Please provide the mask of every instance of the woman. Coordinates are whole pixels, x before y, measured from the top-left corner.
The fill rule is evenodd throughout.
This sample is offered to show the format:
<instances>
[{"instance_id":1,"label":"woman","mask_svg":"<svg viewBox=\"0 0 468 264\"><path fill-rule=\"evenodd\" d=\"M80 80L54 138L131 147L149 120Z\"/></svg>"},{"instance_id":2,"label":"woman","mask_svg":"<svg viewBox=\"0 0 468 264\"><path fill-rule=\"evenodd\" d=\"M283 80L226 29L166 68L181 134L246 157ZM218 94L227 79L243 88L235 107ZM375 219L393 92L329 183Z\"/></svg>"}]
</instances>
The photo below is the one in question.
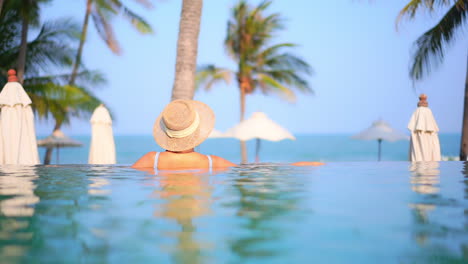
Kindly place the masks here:
<instances>
[{"instance_id":1,"label":"woman","mask_svg":"<svg viewBox=\"0 0 468 264\"><path fill-rule=\"evenodd\" d=\"M175 100L168 104L156 120L153 130L153 135L158 145L165 149L165 152L150 152L146 154L133 164L132 168L153 168L156 170L163 170L214 169L236 166L236 164L217 156L211 155L203 155L194 151L194 148L200 144L208 137L214 126L215 120L215 115L209 106L199 101L187 100Z\"/></svg>"},{"instance_id":2,"label":"woman","mask_svg":"<svg viewBox=\"0 0 468 264\"><path fill-rule=\"evenodd\" d=\"M206 169L210 171L236 166L236 164L217 156L211 155L205 155L195 152L194 148L203 142L209 135L214 127L215 119L215 115L209 106L201 102L192 100L175 100L168 104L156 120L153 130L153 135L158 145L167 151L163 152L148 152L131 166L134 168L154 168L155 172L159 170L177 170ZM308 166L321 165L321 163L315 162L300 162L291 164L298 166Z\"/></svg>"}]
</instances>

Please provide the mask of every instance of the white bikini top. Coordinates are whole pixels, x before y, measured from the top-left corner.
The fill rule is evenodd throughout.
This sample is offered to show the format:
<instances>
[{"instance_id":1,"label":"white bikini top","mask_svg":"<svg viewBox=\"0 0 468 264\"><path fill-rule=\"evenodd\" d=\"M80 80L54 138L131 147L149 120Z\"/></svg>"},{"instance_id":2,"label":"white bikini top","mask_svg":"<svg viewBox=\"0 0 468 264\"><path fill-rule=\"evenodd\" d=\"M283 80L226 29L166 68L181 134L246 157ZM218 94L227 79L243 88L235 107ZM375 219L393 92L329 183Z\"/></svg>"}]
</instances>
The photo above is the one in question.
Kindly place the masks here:
<instances>
[{"instance_id":1,"label":"white bikini top","mask_svg":"<svg viewBox=\"0 0 468 264\"><path fill-rule=\"evenodd\" d=\"M154 160L154 169L156 175L158 172L158 161L160 153L161 152L156 152ZM212 159L210 155L206 155L208 159L209 163L209 172L211 175L212 171L212 166L213 164Z\"/></svg>"}]
</instances>

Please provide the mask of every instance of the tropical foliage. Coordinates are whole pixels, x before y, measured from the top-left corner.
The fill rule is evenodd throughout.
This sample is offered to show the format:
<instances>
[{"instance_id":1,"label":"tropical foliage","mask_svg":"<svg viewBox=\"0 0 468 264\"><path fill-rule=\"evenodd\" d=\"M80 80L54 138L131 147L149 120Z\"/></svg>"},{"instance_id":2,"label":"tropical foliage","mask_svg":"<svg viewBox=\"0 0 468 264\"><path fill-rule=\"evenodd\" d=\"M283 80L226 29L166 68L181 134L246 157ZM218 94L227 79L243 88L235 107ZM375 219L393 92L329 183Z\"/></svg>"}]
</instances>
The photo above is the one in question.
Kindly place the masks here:
<instances>
[{"instance_id":1,"label":"tropical foliage","mask_svg":"<svg viewBox=\"0 0 468 264\"><path fill-rule=\"evenodd\" d=\"M153 32L152 28L144 19L128 8L119 0L86 0L86 7L83 25L82 25L80 41L69 82L72 86L73 85L80 66L84 45L88 31L89 17L91 17L94 23L96 29L99 35L113 53L117 54L121 53L120 45L115 36L114 30L110 22L117 16L121 16L129 21L134 28L143 34L148 34ZM148 8L152 6L150 0L133 0Z\"/></svg>"},{"instance_id":2,"label":"tropical foliage","mask_svg":"<svg viewBox=\"0 0 468 264\"><path fill-rule=\"evenodd\" d=\"M115 36L114 30L111 22L114 18L119 16L129 21L132 26L142 34L148 34L154 32L147 21L124 5L121 0L86 0L92 3L90 13L98 33L112 51L117 54L121 52L120 44L118 42ZM133 0L136 2L146 7L152 7L150 0Z\"/></svg>"},{"instance_id":3,"label":"tropical foliage","mask_svg":"<svg viewBox=\"0 0 468 264\"><path fill-rule=\"evenodd\" d=\"M463 26L466 26L468 11L468 0L411 0L400 12L397 21L398 23L404 18L414 19L419 11L425 11L432 13L442 10L446 10L441 19L431 28L416 40L415 45L415 49L411 64L410 75L413 80L421 80L429 74L443 62L446 50L457 40L456 36L463 34ZM463 126L460 159L466 160L468 152L468 103L467 99L468 93L468 71L467 73L466 80Z\"/></svg>"},{"instance_id":4,"label":"tropical foliage","mask_svg":"<svg viewBox=\"0 0 468 264\"><path fill-rule=\"evenodd\" d=\"M312 71L308 63L290 52L296 45L292 43L274 43L274 38L278 32L284 28L283 20L279 13L266 14L267 9L271 5L271 1L264 1L254 8L245 1L240 1L233 9L227 25L227 34L224 45L229 55L237 64L237 68L233 70L212 65L207 65L199 67L197 75L197 87L204 87L208 90L214 85L220 82L228 83L232 79L236 79L240 92L240 119L244 120L245 110L245 97L258 90L265 94L273 93L279 95L288 100L294 101L296 97L295 90L311 94L312 90L306 78ZM246 161L245 147L242 147L243 161Z\"/></svg>"},{"instance_id":5,"label":"tropical foliage","mask_svg":"<svg viewBox=\"0 0 468 264\"><path fill-rule=\"evenodd\" d=\"M431 13L438 11L440 9L448 9L440 21L416 40L410 75L413 79L418 80L422 79L443 61L446 50L456 39L456 35L462 27L466 21L468 13L468 0L413 0L402 9L398 17L398 23L405 17L412 19L423 9Z\"/></svg>"},{"instance_id":6,"label":"tropical foliage","mask_svg":"<svg viewBox=\"0 0 468 264\"><path fill-rule=\"evenodd\" d=\"M233 70L218 67L214 65L207 65L199 67L197 78L198 86L209 90L215 84L220 81L229 83L231 79L235 78L241 93L246 95L251 94L258 90L266 94L275 93L290 100L296 99L294 89L303 92L313 92L304 76L311 74L311 68L307 62L288 51L297 46L292 43L284 43L272 44L275 33L284 28L281 16L277 13L267 15L263 14L270 5L272 1L266 1L253 8L244 1L240 1L233 9L231 18L228 22L227 35L225 42L225 47L229 55L237 63L237 69ZM241 120L244 113L244 105L241 105Z\"/></svg>"},{"instance_id":7,"label":"tropical foliage","mask_svg":"<svg viewBox=\"0 0 468 264\"><path fill-rule=\"evenodd\" d=\"M76 41L78 27L69 20L58 20L44 23L40 28L36 37L28 43L28 53L25 70L26 76L23 85L33 101L33 108L39 118L47 118L52 117L59 122L67 124L72 116L81 117L88 116L100 102L87 87L99 85L104 83L103 77L97 72L84 71L79 74L77 85L73 86L66 85L70 75L63 74L49 75L42 75L46 72L54 72L57 68L64 69L70 68L75 50L70 47L70 42ZM17 10L6 10L1 18L0 29L0 68L2 72L0 79L0 86L2 89L6 81L6 70L16 66L21 40L21 18Z\"/></svg>"}]
</instances>

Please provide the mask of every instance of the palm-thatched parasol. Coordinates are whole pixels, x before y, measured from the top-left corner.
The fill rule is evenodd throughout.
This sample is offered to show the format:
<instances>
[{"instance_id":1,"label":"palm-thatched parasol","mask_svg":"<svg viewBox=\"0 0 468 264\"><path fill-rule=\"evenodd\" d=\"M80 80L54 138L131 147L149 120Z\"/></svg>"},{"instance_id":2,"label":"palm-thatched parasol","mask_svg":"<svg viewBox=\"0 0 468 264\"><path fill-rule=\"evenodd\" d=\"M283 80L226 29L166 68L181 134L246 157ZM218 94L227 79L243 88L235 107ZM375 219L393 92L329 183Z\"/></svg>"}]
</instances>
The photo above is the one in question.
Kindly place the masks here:
<instances>
[{"instance_id":1,"label":"palm-thatched parasol","mask_svg":"<svg viewBox=\"0 0 468 264\"><path fill-rule=\"evenodd\" d=\"M53 135L48 136L48 137L38 141L38 146L50 148L57 148L57 157L56 155L57 165L59 162L59 148L64 147L78 147L82 146L82 143L78 141L72 139L67 136L60 130L56 130L51 134Z\"/></svg>"}]
</instances>

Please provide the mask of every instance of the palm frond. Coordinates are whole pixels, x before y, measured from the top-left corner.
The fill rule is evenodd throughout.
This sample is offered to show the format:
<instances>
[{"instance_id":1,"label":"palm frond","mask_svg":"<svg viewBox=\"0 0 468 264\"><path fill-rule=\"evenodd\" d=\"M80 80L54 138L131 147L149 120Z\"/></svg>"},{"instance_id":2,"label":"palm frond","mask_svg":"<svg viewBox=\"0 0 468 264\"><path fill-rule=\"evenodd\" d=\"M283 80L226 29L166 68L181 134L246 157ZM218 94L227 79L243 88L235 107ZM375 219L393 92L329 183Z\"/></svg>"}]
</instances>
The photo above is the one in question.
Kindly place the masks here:
<instances>
[{"instance_id":1,"label":"palm frond","mask_svg":"<svg viewBox=\"0 0 468 264\"><path fill-rule=\"evenodd\" d=\"M451 6L453 4L459 0L411 0L399 13L396 22L397 25L401 22L403 18L408 17L409 19L413 19L416 15L418 11L422 9L431 13L435 11L435 7Z\"/></svg>"},{"instance_id":2,"label":"palm frond","mask_svg":"<svg viewBox=\"0 0 468 264\"><path fill-rule=\"evenodd\" d=\"M116 16L121 15L130 22L133 27L143 34L148 34L153 33L153 30L147 21L124 5L121 0L94 0L93 5L93 10L91 13L92 18L99 35L106 43L113 53L117 54L121 54L121 49L114 32L110 21ZM150 0L133 0L151 9L152 6Z\"/></svg>"},{"instance_id":3,"label":"palm frond","mask_svg":"<svg viewBox=\"0 0 468 264\"><path fill-rule=\"evenodd\" d=\"M212 88L213 85L223 82L229 85L232 79L233 72L231 70L223 68L218 68L214 65L206 65L198 67L196 74L196 89L203 87L208 91Z\"/></svg>"},{"instance_id":4,"label":"palm frond","mask_svg":"<svg viewBox=\"0 0 468 264\"><path fill-rule=\"evenodd\" d=\"M1 14L0 19L0 30L1 34L0 41L0 54L3 54L5 50L10 50L11 48L19 45L19 40L18 36L20 35L21 30L20 17L16 10L10 10L5 8ZM2 63L6 61L0 57L0 64L4 64Z\"/></svg>"},{"instance_id":5,"label":"palm frond","mask_svg":"<svg viewBox=\"0 0 468 264\"><path fill-rule=\"evenodd\" d=\"M69 44L77 39L78 26L68 19L58 19L60 20L48 21L42 26L38 34L33 40L28 43L28 54L26 64L26 77L33 76L43 72L47 72L54 68L62 68L70 66L75 52ZM7 69L15 67L19 51L19 32L16 32L16 35L9 40L16 45L4 46L0 51L0 68Z\"/></svg>"},{"instance_id":6,"label":"palm frond","mask_svg":"<svg viewBox=\"0 0 468 264\"><path fill-rule=\"evenodd\" d=\"M138 15L124 5L122 3L120 0L111 0L112 4L114 5L114 9L122 14L124 18L128 19L135 29L137 29L140 33L144 34L148 34L153 33L153 30L149 23L145 21L142 17Z\"/></svg>"},{"instance_id":7,"label":"palm frond","mask_svg":"<svg viewBox=\"0 0 468 264\"><path fill-rule=\"evenodd\" d=\"M102 40L104 40L106 44L111 50L112 52L116 54L120 54L121 53L121 49L119 44L115 37L115 34L111 26L106 18L103 13L103 9L101 8L95 8L91 13L92 18L98 33Z\"/></svg>"},{"instance_id":8,"label":"palm frond","mask_svg":"<svg viewBox=\"0 0 468 264\"><path fill-rule=\"evenodd\" d=\"M286 53L279 54L265 58L265 63L263 64L264 68L275 69L292 69L298 73L312 74L312 70L309 64L300 58L292 54L286 52Z\"/></svg>"},{"instance_id":9,"label":"palm frond","mask_svg":"<svg viewBox=\"0 0 468 264\"><path fill-rule=\"evenodd\" d=\"M151 1L147 0L133 0L136 2L149 9L154 7L154 6Z\"/></svg>"},{"instance_id":10,"label":"palm frond","mask_svg":"<svg viewBox=\"0 0 468 264\"><path fill-rule=\"evenodd\" d=\"M296 97L293 91L284 85L279 81L271 76L270 76L266 74L258 74L257 82L259 86L263 88L264 89L262 89L264 93L271 92L278 94L279 96L284 98L288 101L290 102L294 102L296 101Z\"/></svg>"},{"instance_id":11,"label":"palm frond","mask_svg":"<svg viewBox=\"0 0 468 264\"><path fill-rule=\"evenodd\" d=\"M271 92L281 94L290 101L294 96L292 89L307 93L314 93L305 77L312 74L312 70L310 66L306 61L299 57L288 52L297 46L292 43L272 43L278 30L284 29L284 20L279 13L266 14L266 11L272 2L267 0L254 7L249 6L246 1L239 1L237 5L232 9L232 14L227 24L227 35L225 41L225 48L229 55L237 63L238 68L235 74L240 87L247 95L253 92L258 88L265 94ZM212 76L218 74L217 68L205 68L201 73L201 79L209 77L205 83L212 85Z\"/></svg>"},{"instance_id":12,"label":"palm frond","mask_svg":"<svg viewBox=\"0 0 468 264\"><path fill-rule=\"evenodd\" d=\"M93 89L97 88L103 85L107 82L102 73L95 71L91 71L86 70L84 71L78 72L76 82L78 86L92 86ZM51 75L47 76L35 77L28 78L25 82L32 85L49 83L53 83L61 85L67 84L70 78L70 74L60 74L58 75Z\"/></svg>"},{"instance_id":13,"label":"palm frond","mask_svg":"<svg viewBox=\"0 0 468 264\"><path fill-rule=\"evenodd\" d=\"M69 19L61 19L59 20L46 22L42 27L37 37L28 44L28 53L26 69L26 75L34 75L46 71L51 67L64 67L72 65L73 60L74 50L69 46L70 42L75 41L79 38L79 27Z\"/></svg>"},{"instance_id":14,"label":"palm frond","mask_svg":"<svg viewBox=\"0 0 468 264\"><path fill-rule=\"evenodd\" d=\"M32 102L32 106L37 115L41 119L47 119L52 116L58 123L68 123L71 117L77 117L79 118L88 117L101 102L94 94L84 87L57 84L53 82L40 82L36 81L25 81L24 88L31 98ZM45 77L42 79L53 79Z\"/></svg>"},{"instance_id":15,"label":"palm frond","mask_svg":"<svg viewBox=\"0 0 468 264\"><path fill-rule=\"evenodd\" d=\"M410 74L411 78L415 80L420 80L433 69L435 68L443 61L446 47L450 45L454 41L456 32L466 21L468 10L468 0L461 0L457 2L463 2L463 7L458 3L452 7L436 25L416 40L415 45L415 51L413 56Z\"/></svg>"}]
</instances>

